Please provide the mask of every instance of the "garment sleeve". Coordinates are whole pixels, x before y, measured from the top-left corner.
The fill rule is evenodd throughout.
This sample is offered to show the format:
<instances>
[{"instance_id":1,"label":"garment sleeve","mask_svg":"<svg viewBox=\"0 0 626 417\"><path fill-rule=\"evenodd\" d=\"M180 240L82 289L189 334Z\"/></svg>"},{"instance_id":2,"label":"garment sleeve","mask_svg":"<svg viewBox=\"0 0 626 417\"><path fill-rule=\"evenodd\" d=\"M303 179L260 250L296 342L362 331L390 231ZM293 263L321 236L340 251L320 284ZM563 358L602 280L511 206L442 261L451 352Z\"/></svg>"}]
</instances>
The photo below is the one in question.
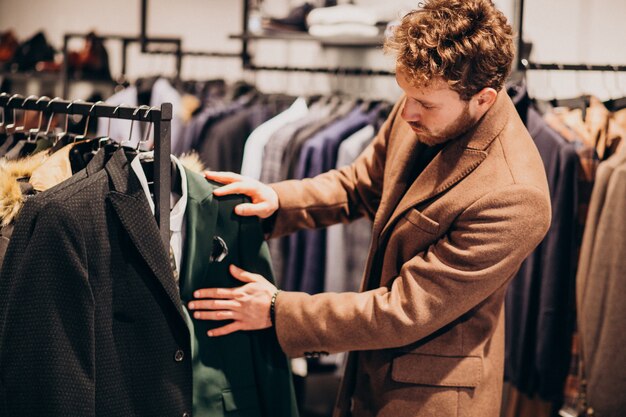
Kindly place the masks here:
<instances>
[{"instance_id":1,"label":"garment sleeve","mask_svg":"<svg viewBox=\"0 0 626 417\"><path fill-rule=\"evenodd\" d=\"M7 415L36 416L50 415L95 416L95 373L94 302L88 279L86 250L82 234L76 220L78 216L60 203L50 203L42 208L38 217L26 227L19 227L19 219L7 252L0 282L0 367Z\"/></svg>"},{"instance_id":2,"label":"garment sleeve","mask_svg":"<svg viewBox=\"0 0 626 417\"><path fill-rule=\"evenodd\" d=\"M269 237L276 237L288 234L296 230L317 228L341 222L347 222L365 216L373 220L381 199L388 139L403 102L402 98L397 102L383 126L373 141L352 164L337 170L332 170L312 178L279 182L271 185L278 195L280 207L275 218L270 219L270 226L265 229L270 230Z\"/></svg>"},{"instance_id":3,"label":"garment sleeve","mask_svg":"<svg viewBox=\"0 0 626 417\"><path fill-rule=\"evenodd\" d=\"M310 296L303 293L279 293L276 302L276 331L283 350L290 356L301 356L307 351L333 352L394 348L416 342L430 335L465 314L504 286L516 271L523 260L543 237L549 225L550 205L541 191L533 186L516 185L493 191L481 198L459 215L447 234L425 250L401 265L399 273L387 286L360 293L329 293Z\"/></svg>"}]
</instances>

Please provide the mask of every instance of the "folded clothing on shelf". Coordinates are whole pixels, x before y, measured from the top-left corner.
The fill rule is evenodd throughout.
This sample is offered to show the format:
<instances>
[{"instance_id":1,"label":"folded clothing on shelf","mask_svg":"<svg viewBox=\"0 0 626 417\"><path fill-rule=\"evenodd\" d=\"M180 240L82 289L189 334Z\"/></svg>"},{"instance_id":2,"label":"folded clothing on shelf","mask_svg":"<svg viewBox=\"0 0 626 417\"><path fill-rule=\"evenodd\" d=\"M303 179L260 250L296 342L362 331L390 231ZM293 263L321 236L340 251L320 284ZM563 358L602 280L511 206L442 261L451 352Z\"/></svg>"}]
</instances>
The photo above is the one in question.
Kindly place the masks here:
<instances>
[{"instance_id":1,"label":"folded clothing on shelf","mask_svg":"<svg viewBox=\"0 0 626 417\"><path fill-rule=\"evenodd\" d=\"M378 27L374 26L356 23L337 23L339 24L325 25L313 25L309 27L309 32L312 36L329 38L340 37L361 37L365 38L378 36L380 33Z\"/></svg>"},{"instance_id":2,"label":"folded clothing on shelf","mask_svg":"<svg viewBox=\"0 0 626 417\"><path fill-rule=\"evenodd\" d=\"M292 9L285 18L271 18L263 20L263 29L267 31L286 31L307 32L307 16L315 7L309 3L305 3Z\"/></svg>"}]
</instances>

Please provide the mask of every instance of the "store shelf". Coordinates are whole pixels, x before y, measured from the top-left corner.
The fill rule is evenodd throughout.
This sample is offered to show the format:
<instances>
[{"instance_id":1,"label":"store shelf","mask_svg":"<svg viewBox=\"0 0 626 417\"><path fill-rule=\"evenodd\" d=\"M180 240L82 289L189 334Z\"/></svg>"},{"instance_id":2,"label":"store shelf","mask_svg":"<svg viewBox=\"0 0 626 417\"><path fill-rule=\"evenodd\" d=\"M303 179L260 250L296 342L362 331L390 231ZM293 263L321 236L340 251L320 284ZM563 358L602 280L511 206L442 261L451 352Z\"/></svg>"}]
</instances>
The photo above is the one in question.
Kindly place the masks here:
<instances>
[{"instance_id":1,"label":"store shelf","mask_svg":"<svg viewBox=\"0 0 626 417\"><path fill-rule=\"evenodd\" d=\"M30 71L22 72L4 71L0 71L0 78L13 80L20 82L35 80L46 82L57 82L61 80L61 74L57 72L45 71L47 72ZM108 84L115 84L115 80L108 79L85 77L72 77L68 80L71 82L86 82Z\"/></svg>"},{"instance_id":2,"label":"store shelf","mask_svg":"<svg viewBox=\"0 0 626 417\"><path fill-rule=\"evenodd\" d=\"M382 34L375 37L323 37L316 37L304 32L266 32L257 34L247 33L230 35L229 39L237 39L249 41L254 40L269 40L292 41L312 41L317 42L324 46L333 47L351 47L349 48L362 47L368 48L375 47L381 47L385 38Z\"/></svg>"},{"instance_id":3,"label":"store shelf","mask_svg":"<svg viewBox=\"0 0 626 417\"><path fill-rule=\"evenodd\" d=\"M34 79L36 80L52 82L58 81L60 77L59 73L53 72L40 72L32 71L22 72L4 71L0 71L0 78L5 79L10 79L16 81L29 81Z\"/></svg>"}]
</instances>

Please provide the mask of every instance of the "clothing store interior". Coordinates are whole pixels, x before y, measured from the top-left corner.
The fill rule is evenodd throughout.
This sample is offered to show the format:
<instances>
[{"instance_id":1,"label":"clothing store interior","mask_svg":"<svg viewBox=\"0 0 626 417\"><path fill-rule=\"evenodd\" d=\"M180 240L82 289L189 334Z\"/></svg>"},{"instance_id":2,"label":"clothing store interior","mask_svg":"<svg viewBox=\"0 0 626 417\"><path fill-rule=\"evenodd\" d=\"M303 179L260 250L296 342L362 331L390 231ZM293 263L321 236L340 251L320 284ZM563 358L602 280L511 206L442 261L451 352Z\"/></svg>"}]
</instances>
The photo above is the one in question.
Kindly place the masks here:
<instances>
[{"instance_id":1,"label":"clothing store interior","mask_svg":"<svg viewBox=\"0 0 626 417\"><path fill-rule=\"evenodd\" d=\"M79 369L73 380L89 378L70 357L85 346L69 337L73 332L48 331L48 317L71 328L103 331L81 312L93 301L66 279L84 264L69 265L62 253L75 250L75 245L43 239L44 244L31 249L39 227L70 234L73 223L63 217L90 216L91 207L105 204L119 211L128 233L107 217L79 257L127 259L131 242L147 252L164 253L146 260L151 269L170 261L181 290L171 284L166 293L187 303L194 295L182 288L212 263L216 274L226 274L219 261L230 252L245 262L247 242L255 239L239 233L257 226L231 219L233 237L213 238L212 244L189 227L180 234L185 208L203 211L204 170L235 172L268 184L289 179L305 179L350 164L372 141L402 93L396 80L394 58L382 50L383 41L406 12L421 7L418 0L233 0L111 0L104 2L69 0L0 0L0 12L0 281L0 385L9 399L12 384L26 384L34 394L56 388L62 401L71 400L77 415L105 415L70 387L22 380L53 377L66 362ZM505 299L505 346L501 417L626 416L626 302L626 210L622 207L626 193L626 47L626 3L622 0L493 0L515 30L516 58L505 88L542 157L550 190L553 217L547 234L510 282ZM195 341L193 356L194 415L331 417L346 361L346 353L286 358L271 331L246 337ZM359 291L371 241L372 221L364 219L266 241L269 254L255 254L281 290L314 293ZM62 207L60 200L48 204L54 221L49 223L24 202L84 174L99 153L114 158L118 149L138 157L130 164L148 195L153 216L132 214L120 191L107 198L94 175L91 205ZM152 325L164 331L177 324L156 308L158 288L148 285L137 288L148 266L120 260L116 267L125 278L92 282L93 290L103 294L92 313L113 315L126 328L102 337L114 346L137 343L150 353L143 358L127 358L119 363L152 361L159 350L175 352L173 365L187 361L186 353L166 343L160 346L158 335L130 329L137 325L116 306L116 291L144 294L152 301L135 300L135 308L155 311ZM246 415L250 396L272 394L288 404ZM143 395L153 390L154 402L146 407L162 407L158 386L152 383L162 375L157 371L149 375L133 374L130 384L145 384ZM7 357L20 357L24 352L49 358L34 365L22 364L21 378L4 366ZM198 260L182 255L181 243L197 245L213 249ZM286 374L265 373L256 361L259 356L283 365ZM98 394L96 377L96 396L122 396L123 384L111 384ZM595 383L595 408L609 411L593 414L585 391ZM64 318L57 313L58 304L81 304ZM17 232L20 220L33 217L28 233ZM61 353L46 344L56 337L68 349ZM21 315L16 306L25 301L39 306ZM112 175L113 188L124 189L126 179ZM45 280L34 277L41 269L57 271ZM220 410L212 413L219 384L230 388L218 392ZM172 205L171 195L188 198L189 203ZM98 362L99 342L88 347ZM237 395L236 386L254 387ZM125 415L163 415L157 411ZM107 231L117 243L102 240ZM13 319L21 331L8 330ZM102 361L113 360L108 347ZM220 379L204 385L196 379ZM27 281L20 271L31 269ZM211 351L209 360L198 349ZM49 292L61 294L50 302ZM206 226L197 218L198 230Z\"/></svg>"}]
</instances>

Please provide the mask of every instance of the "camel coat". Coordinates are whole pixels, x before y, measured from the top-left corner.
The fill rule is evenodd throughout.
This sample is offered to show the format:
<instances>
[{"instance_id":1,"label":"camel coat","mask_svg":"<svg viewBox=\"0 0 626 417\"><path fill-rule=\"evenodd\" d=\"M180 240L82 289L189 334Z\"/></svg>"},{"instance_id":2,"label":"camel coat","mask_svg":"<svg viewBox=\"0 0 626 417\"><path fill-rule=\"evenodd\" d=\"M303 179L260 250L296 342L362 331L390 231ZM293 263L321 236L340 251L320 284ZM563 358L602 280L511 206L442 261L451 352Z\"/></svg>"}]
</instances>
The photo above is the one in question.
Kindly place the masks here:
<instances>
[{"instance_id":1,"label":"camel coat","mask_svg":"<svg viewBox=\"0 0 626 417\"><path fill-rule=\"evenodd\" d=\"M278 192L280 207L270 236L281 236L303 228L322 227L366 216L373 220L373 235L361 293L326 293L314 295L292 292L279 293L276 302L276 330L280 344L288 355L314 357L342 351L351 351L337 402L334 417L405 417L437 416L497 417L500 409L504 353L504 324L503 301L508 283L524 260L543 238L549 227L551 215L548 185L540 155L505 91L500 91L494 105L468 133L448 143L411 185L407 181L418 149L416 136L400 116L404 98L397 103L378 135L352 165L301 181L287 181L271 185Z\"/></svg>"}]
</instances>

